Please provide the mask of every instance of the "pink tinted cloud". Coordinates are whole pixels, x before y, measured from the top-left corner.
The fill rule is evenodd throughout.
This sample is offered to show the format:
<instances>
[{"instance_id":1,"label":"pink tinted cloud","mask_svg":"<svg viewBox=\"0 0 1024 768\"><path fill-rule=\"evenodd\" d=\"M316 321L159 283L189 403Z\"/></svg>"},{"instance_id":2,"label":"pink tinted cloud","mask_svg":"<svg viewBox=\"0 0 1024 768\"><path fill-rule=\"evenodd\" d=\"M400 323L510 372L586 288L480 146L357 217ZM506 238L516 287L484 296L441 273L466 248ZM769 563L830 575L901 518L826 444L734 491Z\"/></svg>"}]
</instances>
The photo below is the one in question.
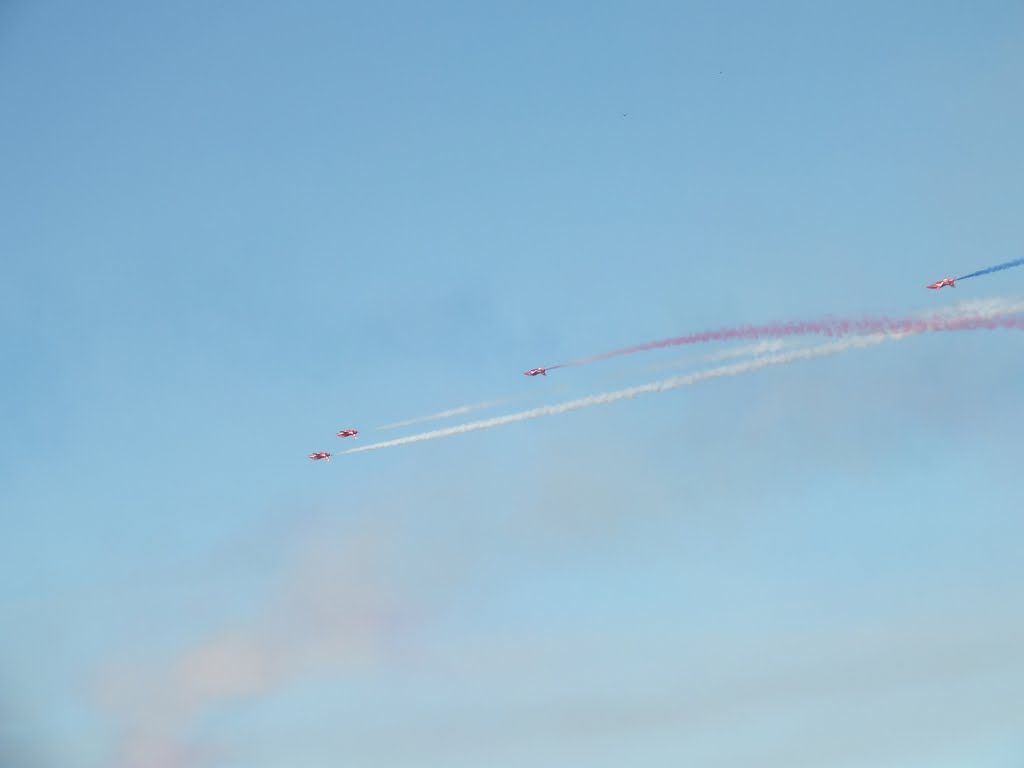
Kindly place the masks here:
<instances>
[{"instance_id":1,"label":"pink tinted cloud","mask_svg":"<svg viewBox=\"0 0 1024 768\"><path fill-rule=\"evenodd\" d=\"M323 531L297 546L290 568L260 608L247 619L225 622L167 657L132 662L117 660L102 671L96 684L102 705L114 718L117 734L116 763L119 768L204 768L224 751L198 740L194 733L208 714L251 697L268 696L289 685L374 662L396 627L405 624L404 598L387 572L394 555L390 533L382 529L369 529L347 536L341 543Z\"/></svg>"}]
</instances>

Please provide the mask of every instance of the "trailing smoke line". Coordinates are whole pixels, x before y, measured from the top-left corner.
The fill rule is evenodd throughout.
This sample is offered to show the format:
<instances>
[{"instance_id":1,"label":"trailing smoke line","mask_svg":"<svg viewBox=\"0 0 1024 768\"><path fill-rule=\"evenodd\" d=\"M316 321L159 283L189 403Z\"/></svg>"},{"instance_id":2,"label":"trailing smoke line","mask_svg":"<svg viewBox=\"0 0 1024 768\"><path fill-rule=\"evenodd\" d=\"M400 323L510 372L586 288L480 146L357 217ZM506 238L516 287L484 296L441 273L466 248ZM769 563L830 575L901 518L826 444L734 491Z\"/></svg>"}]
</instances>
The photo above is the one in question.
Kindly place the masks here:
<instances>
[{"instance_id":1,"label":"trailing smoke line","mask_svg":"<svg viewBox=\"0 0 1024 768\"><path fill-rule=\"evenodd\" d=\"M867 317L858 319L843 319L829 318L813 321L793 321L733 327L706 331L644 343L547 367L548 371L560 368L580 365L649 350L719 341L777 339L809 335L840 337L879 334L911 334L952 330L942 326L950 321L940 314L926 317L908 318Z\"/></svg>"},{"instance_id":2,"label":"trailing smoke line","mask_svg":"<svg viewBox=\"0 0 1024 768\"><path fill-rule=\"evenodd\" d=\"M851 349L864 348L922 333L1003 328L1024 329L1024 314L975 314L967 317L932 317L927 319L901 322L900 329L859 336L810 348L772 354L750 360L610 392L594 395L563 403L535 408L524 411L354 448L343 452L348 454L412 444L511 424L615 402L647 394L663 392L695 384L705 380L734 376L766 368L840 353ZM1011 312L1019 313L1024 311L1024 305L1013 305Z\"/></svg>"},{"instance_id":3,"label":"trailing smoke line","mask_svg":"<svg viewBox=\"0 0 1024 768\"><path fill-rule=\"evenodd\" d=\"M386 430L399 428L419 423L430 421L443 419L471 412L496 406L508 401L508 397L504 399L494 400L461 406L425 416L412 418L387 424L377 427L378 430Z\"/></svg>"},{"instance_id":4,"label":"trailing smoke line","mask_svg":"<svg viewBox=\"0 0 1024 768\"><path fill-rule=\"evenodd\" d=\"M782 339L765 339L753 345L741 347L726 349L708 355L705 359L709 361L720 361L726 359L741 357L751 357L779 351L786 345L786 341Z\"/></svg>"},{"instance_id":5,"label":"trailing smoke line","mask_svg":"<svg viewBox=\"0 0 1024 768\"><path fill-rule=\"evenodd\" d=\"M1015 260L983 269L960 277L955 279L958 281L995 272L1019 266L1024 264L1024 258L1020 258Z\"/></svg>"}]
</instances>

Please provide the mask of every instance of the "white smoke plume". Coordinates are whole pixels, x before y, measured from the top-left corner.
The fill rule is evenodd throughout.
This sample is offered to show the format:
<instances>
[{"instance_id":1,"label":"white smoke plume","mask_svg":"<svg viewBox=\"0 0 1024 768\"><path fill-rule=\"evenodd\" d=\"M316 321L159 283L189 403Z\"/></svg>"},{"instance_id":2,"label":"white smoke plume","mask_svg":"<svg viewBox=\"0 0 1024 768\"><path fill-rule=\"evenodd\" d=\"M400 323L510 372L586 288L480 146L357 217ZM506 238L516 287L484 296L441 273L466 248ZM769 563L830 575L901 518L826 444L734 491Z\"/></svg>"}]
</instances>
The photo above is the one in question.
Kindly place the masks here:
<instances>
[{"instance_id":1,"label":"white smoke plume","mask_svg":"<svg viewBox=\"0 0 1024 768\"><path fill-rule=\"evenodd\" d=\"M780 365L832 355L850 350L869 347L936 330L957 330L956 323L963 323L963 330L975 327L971 323L983 324L988 321L1024 312L1024 302L1013 303L997 299L955 306L938 313L932 313L927 317L944 320L942 328L919 326L912 330L891 331L847 338L839 341L802 349L765 355L747 361L726 365L658 381L585 397L562 403L534 408L519 412L357 447L343 452L348 454L401 446L492 428L634 398L641 395L663 392L689 386L705 380L734 376ZM1004 327L1024 327L1024 318L1016 318L1022 322L1006 322Z\"/></svg>"},{"instance_id":2,"label":"white smoke plume","mask_svg":"<svg viewBox=\"0 0 1024 768\"><path fill-rule=\"evenodd\" d=\"M379 426L377 430L386 430L399 428L425 422L443 419L497 406L508 401L508 398L504 398L456 407L429 415L402 420Z\"/></svg>"},{"instance_id":3,"label":"white smoke plume","mask_svg":"<svg viewBox=\"0 0 1024 768\"><path fill-rule=\"evenodd\" d=\"M705 359L712 362L716 362L721 360L740 357L751 357L779 351L787 345L787 341L783 339L765 339L753 344L730 348L718 351L708 355Z\"/></svg>"}]
</instances>

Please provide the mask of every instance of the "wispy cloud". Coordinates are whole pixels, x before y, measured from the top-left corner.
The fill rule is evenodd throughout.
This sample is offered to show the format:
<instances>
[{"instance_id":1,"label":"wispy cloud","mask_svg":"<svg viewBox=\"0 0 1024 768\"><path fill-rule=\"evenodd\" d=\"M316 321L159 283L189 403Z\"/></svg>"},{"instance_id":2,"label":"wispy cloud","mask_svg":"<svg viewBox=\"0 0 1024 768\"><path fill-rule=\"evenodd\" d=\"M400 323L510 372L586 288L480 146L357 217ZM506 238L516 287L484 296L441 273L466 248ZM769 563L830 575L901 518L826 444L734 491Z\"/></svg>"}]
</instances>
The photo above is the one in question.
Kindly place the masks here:
<instances>
[{"instance_id":1,"label":"wispy cloud","mask_svg":"<svg viewBox=\"0 0 1024 768\"><path fill-rule=\"evenodd\" d=\"M255 616L216 627L187 647L168 657L113 663L100 673L97 685L100 702L114 716L120 732L116 764L122 768L198 768L216 761L218 745L196 743L189 735L198 721L216 707L235 700L268 694L285 685L313 674L319 675L367 664L378 656L392 632L406 620L403 601L381 566L390 559L388 537L369 529L338 544L330 537L304 542L293 565L273 596Z\"/></svg>"},{"instance_id":2,"label":"wispy cloud","mask_svg":"<svg viewBox=\"0 0 1024 768\"><path fill-rule=\"evenodd\" d=\"M804 625L781 632L712 636L690 631L684 638L669 632L655 640L641 631L627 629L596 642L585 635L540 633L496 634L473 644L473 653L450 654L418 672L412 686L448 684L460 692L456 703L406 722L401 740L388 738L394 727L387 719L345 736L344 748L375 765L407 765L428 754L436 765L523 764L619 765L623 754L650 754L645 747L653 743L676 764L744 766L932 764L932 758L952 748L974 747L979 738L1013 736L1021 727L1018 689L1024 675L1020 650L1024 626L997 608L946 604L940 616L911 612L894 619ZM658 659L657 666L636 659L637 647ZM342 745L328 734L323 745L336 753ZM620 666L610 676L600 672L618 661ZM525 692L520 681L534 681Z\"/></svg>"}]
</instances>

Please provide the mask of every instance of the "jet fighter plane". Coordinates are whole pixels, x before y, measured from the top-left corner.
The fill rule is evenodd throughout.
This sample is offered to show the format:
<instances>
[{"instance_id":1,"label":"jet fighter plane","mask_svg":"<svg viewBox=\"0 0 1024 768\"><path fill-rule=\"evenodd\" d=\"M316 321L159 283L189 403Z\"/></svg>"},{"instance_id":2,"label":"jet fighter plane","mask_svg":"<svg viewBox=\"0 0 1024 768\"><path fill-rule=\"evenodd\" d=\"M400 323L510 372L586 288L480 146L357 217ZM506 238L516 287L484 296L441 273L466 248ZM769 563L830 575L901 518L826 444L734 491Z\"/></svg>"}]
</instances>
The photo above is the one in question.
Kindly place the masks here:
<instances>
[{"instance_id":1,"label":"jet fighter plane","mask_svg":"<svg viewBox=\"0 0 1024 768\"><path fill-rule=\"evenodd\" d=\"M930 289L939 289L946 286L955 287L955 282L957 278L947 277L929 285L925 286Z\"/></svg>"},{"instance_id":2,"label":"jet fighter plane","mask_svg":"<svg viewBox=\"0 0 1024 768\"><path fill-rule=\"evenodd\" d=\"M538 375L546 375L546 368L535 368L524 372L524 375L532 377Z\"/></svg>"},{"instance_id":3,"label":"jet fighter plane","mask_svg":"<svg viewBox=\"0 0 1024 768\"><path fill-rule=\"evenodd\" d=\"M345 430L337 431L336 436L341 437L350 437L350 436L354 438L358 434L358 430L352 429Z\"/></svg>"},{"instance_id":4,"label":"jet fighter plane","mask_svg":"<svg viewBox=\"0 0 1024 768\"><path fill-rule=\"evenodd\" d=\"M328 462L331 455L329 452L318 452L310 454L308 457L313 460L317 460L326 459Z\"/></svg>"}]
</instances>

